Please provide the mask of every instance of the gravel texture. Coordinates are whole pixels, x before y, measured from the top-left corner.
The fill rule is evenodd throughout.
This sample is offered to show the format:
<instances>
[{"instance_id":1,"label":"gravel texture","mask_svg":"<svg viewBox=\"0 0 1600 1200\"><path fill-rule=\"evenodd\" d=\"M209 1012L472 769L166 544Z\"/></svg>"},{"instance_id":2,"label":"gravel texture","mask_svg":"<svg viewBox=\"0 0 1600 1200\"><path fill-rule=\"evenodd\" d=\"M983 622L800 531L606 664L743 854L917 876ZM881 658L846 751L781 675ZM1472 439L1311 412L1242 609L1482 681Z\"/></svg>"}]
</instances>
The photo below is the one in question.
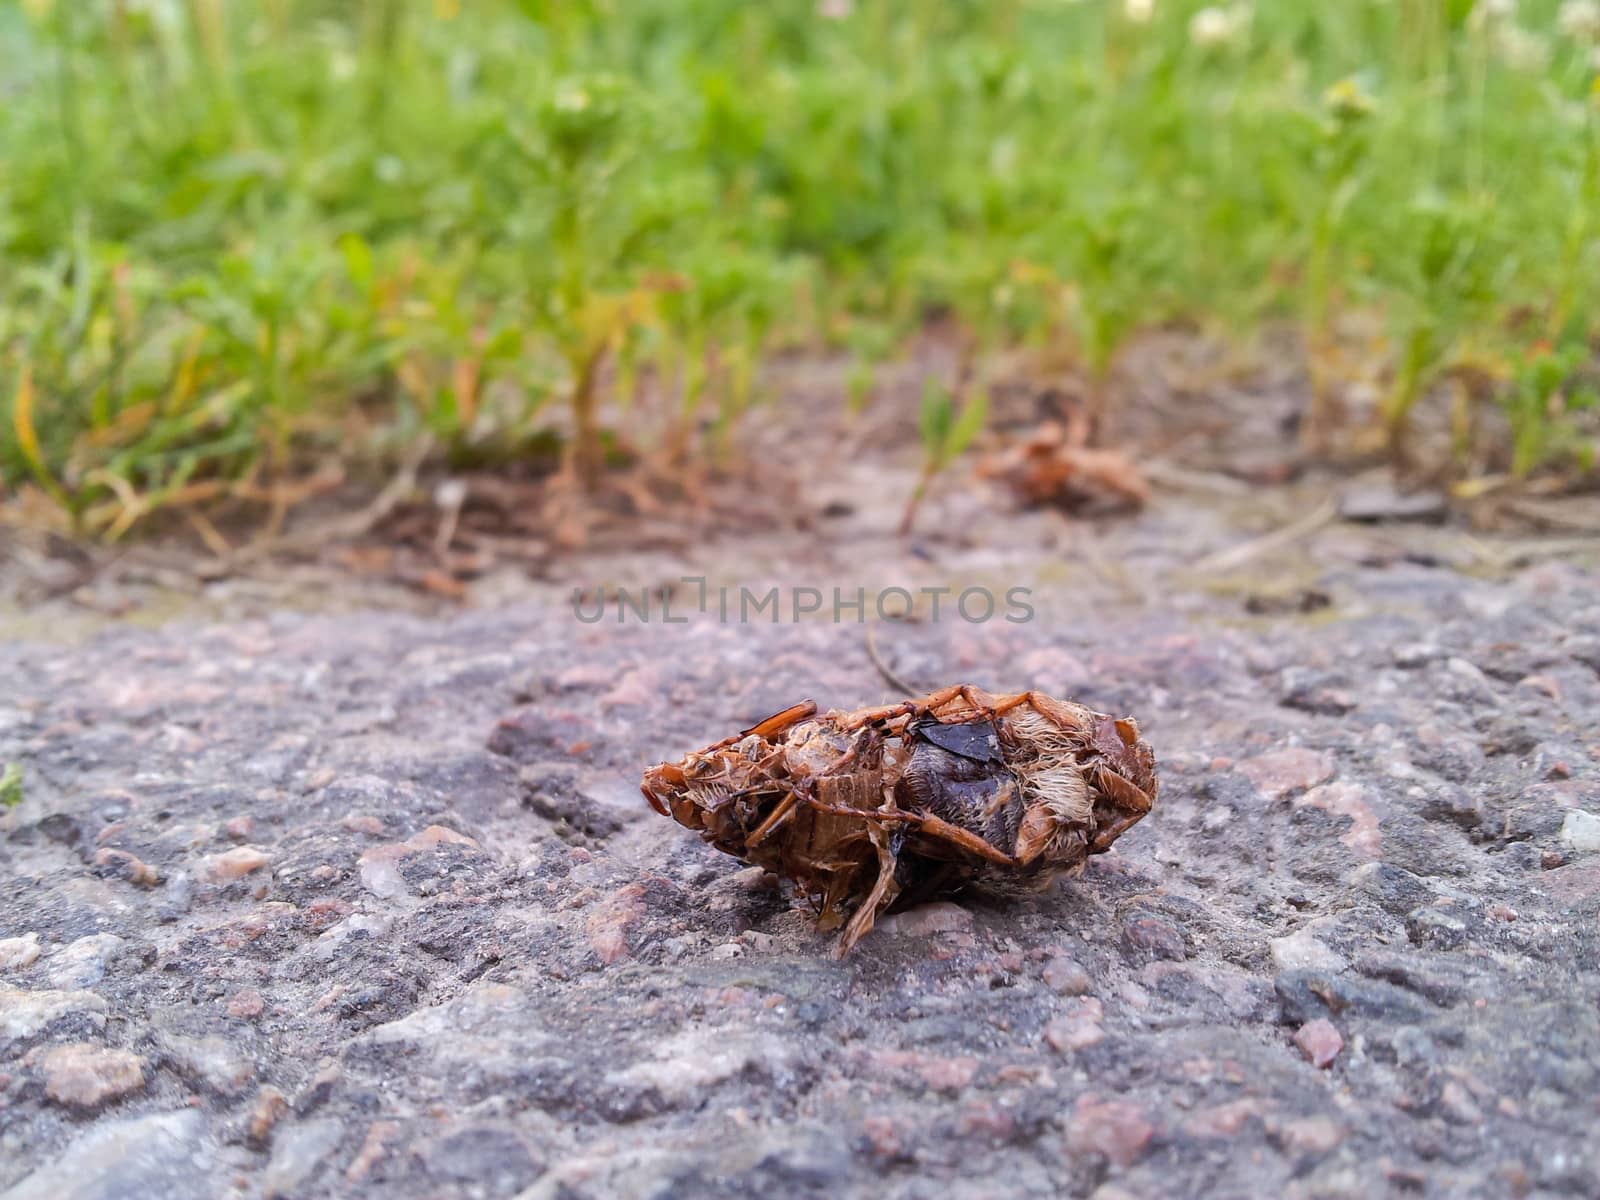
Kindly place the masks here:
<instances>
[{"instance_id":1,"label":"gravel texture","mask_svg":"<svg viewBox=\"0 0 1600 1200\"><path fill-rule=\"evenodd\" d=\"M209 626L113 629L71 650L35 640L0 646L0 759L25 765L26 801L0 818L0 1198L38 1197L838 1197L1590 1197L1600 1194L1600 742L1600 609L1592 573L1552 563L1481 579L1421 555L1329 558L1303 601L1215 595L1074 604L1044 588L1036 621L895 625L880 636L898 671L920 681L1040 688L1139 718L1163 765L1158 808L1079 878L1026 898L964 896L891 916L842 964L779 888L645 809L636 787L643 766L711 741L804 696L849 708L888 697L856 624L582 624L550 602L433 620L401 615L285 615Z\"/></svg>"}]
</instances>

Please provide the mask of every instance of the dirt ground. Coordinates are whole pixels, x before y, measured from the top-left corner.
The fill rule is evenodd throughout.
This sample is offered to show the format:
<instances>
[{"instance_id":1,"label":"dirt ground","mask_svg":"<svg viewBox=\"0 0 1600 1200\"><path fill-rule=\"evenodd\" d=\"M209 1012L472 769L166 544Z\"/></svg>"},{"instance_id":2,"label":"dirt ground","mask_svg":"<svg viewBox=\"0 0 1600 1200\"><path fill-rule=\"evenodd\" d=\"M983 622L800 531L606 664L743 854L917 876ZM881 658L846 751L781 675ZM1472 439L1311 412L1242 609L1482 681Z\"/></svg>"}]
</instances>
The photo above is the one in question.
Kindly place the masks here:
<instances>
[{"instance_id":1,"label":"dirt ground","mask_svg":"<svg viewBox=\"0 0 1600 1200\"><path fill-rule=\"evenodd\" d=\"M1394 496L1382 476L1272 478L1276 416L1257 404L1250 471L1221 471L1198 444L1151 454L1157 500L1138 517L1070 519L968 484L934 497L909 543L892 532L916 460L906 450L826 454L782 487L786 519L761 505L708 540L615 542L526 567L497 561L455 595L363 576L326 554L208 578L148 549L59 571L16 557L0 637L0 761L23 765L25 799L0 817L0 1197L617 1197L1585 1197L1600 1194L1600 600L1600 546L1565 530L1491 534ZM842 963L782 889L649 811L637 793L642 768L719 738L805 696L842 708L897 698L887 674L920 688L963 680L1002 691L1032 687L1138 717L1161 762L1157 808L1080 877L1025 899L964 895L890 916ZM910 621L832 620L832 598L951 587L938 619L921 603ZM651 619L580 620L572 589L655 588ZM1031 620L968 620L948 602L965 589L1027 589ZM781 590L781 619L719 620L720 587ZM812 586L825 609L791 621L793 596ZM893 417L861 446L897 444ZM662 590L688 621L660 620Z\"/></svg>"}]
</instances>

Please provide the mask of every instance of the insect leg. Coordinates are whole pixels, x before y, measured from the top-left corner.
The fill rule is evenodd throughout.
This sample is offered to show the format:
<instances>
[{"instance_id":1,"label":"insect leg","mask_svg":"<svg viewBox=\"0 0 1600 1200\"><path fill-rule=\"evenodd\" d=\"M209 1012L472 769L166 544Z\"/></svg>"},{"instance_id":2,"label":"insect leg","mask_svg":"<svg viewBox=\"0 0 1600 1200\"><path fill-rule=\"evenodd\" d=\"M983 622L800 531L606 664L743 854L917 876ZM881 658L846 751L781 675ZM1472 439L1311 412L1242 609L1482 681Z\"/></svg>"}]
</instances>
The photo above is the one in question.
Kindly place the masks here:
<instances>
[{"instance_id":1,"label":"insect leg","mask_svg":"<svg viewBox=\"0 0 1600 1200\"><path fill-rule=\"evenodd\" d=\"M870 832L878 855L879 867L878 875L871 890L851 918L835 950L835 957L842 958L873 926L877 915L895 899L899 890L895 878L897 857L890 844L890 839L883 830L874 828Z\"/></svg>"},{"instance_id":2,"label":"insect leg","mask_svg":"<svg viewBox=\"0 0 1600 1200\"><path fill-rule=\"evenodd\" d=\"M849 732L868 725L877 725L903 717L916 717L937 709L966 693L971 704L970 692L966 685L953 685L930 694L923 698L904 701L896 704L857 710L840 718L839 727L843 732Z\"/></svg>"},{"instance_id":3,"label":"insect leg","mask_svg":"<svg viewBox=\"0 0 1600 1200\"><path fill-rule=\"evenodd\" d=\"M898 704L857 710L839 718L838 728L843 732L852 732L868 725L874 725L899 717L916 714L920 709L917 701L906 701Z\"/></svg>"},{"instance_id":4,"label":"insect leg","mask_svg":"<svg viewBox=\"0 0 1600 1200\"><path fill-rule=\"evenodd\" d=\"M997 698L993 709L998 715L1026 705L1064 731L1082 737L1083 721L1087 711L1080 706L1060 701L1044 693L1032 690L1025 692Z\"/></svg>"},{"instance_id":5,"label":"insect leg","mask_svg":"<svg viewBox=\"0 0 1600 1200\"><path fill-rule=\"evenodd\" d=\"M1016 859L999 850L977 835L934 816L919 814L920 832L941 838L989 861L1009 867L1016 867L1020 865Z\"/></svg>"},{"instance_id":6,"label":"insect leg","mask_svg":"<svg viewBox=\"0 0 1600 1200\"><path fill-rule=\"evenodd\" d=\"M1097 833L1089 848L1089 853L1100 853L1106 851L1119 836L1142 818L1143 813L1132 813L1121 817Z\"/></svg>"},{"instance_id":7,"label":"insect leg","mask_svg":"<svg viewBox=\"0 0 1600 1200\"><path fill-rule=\"evenodd\" d=\"M998 715L1001 715L1023 705L1035 705L1036 692L1028 691L997 698L992 710Z\"/></svg>"},{"instance_id":8,"label":"insect leg","mask_svg":"<svg viewBox=\"0 0 1600 1200\"><path fill-rule=\"evenodd\" d=\"M798 796L791 790L779 803L772 812L746 839L746 848L753 848L763 841L792 815L798 804Z\"/></svg>"},{"instance_id":9,"label":"insect leg","mask_svg":"<svg viewBox=\"0 0 1600 1200\"><path fill-rule=\"evenodd\" d=\"M859 756L858 751L858 746L853 744L826 770L820 773L821 776L830 776L835 775L854 765Z\"/></svg>"},{"instance_id":10,"label":"insect leg","mask_svg":"<svg viewBox=\"0 0 1600 1200\"><path fill-rule=\"evenodd\" d=\"M1148 793L1117 773L1099 765L1095 770L1096 780L1101 789L1114 798L1122 807L1136 812L1141 815L1150 811L1153 802Z\"/></svg>"},{"instance_id":11,"label":"insect leg","mask_svg":"<svg viewBox=\"0 0 1600 1200\"><path fill-rule=\"evenodd\" d=\"M996 698L981 690L966 684L961 684L945 690L952 692L950 699L960 698L982 718L991 720L1001 711L993 702ZM934 709L948 703L948 699L939 705L931 703L927 707Z\"/></svg>"},{"instance_id":12,"label":"insect leg","mask_svg":"<svg viewBox=\"0 0 1600 1200\"><path fill-rule=\"evenodd\" d=\"M874 822L885 823L899 822L919 824L929 819L920 814L900 811L864 808L856 808L840 805L831 805L808 796L803 798L805 803L815 811L834 815L847 816Z\"/></svg>"},{"instance_id":13,"label":"insect leg","mask_svg":"<svg viewBox=\"0 0 1600 1200\"><path fill-rule=\"evenodd\" d=\"M835 873L830 878L821 900L817 923L819 931L830 931L838 927L842 920L840 909L851 889L854 872Z\"/></svg>"},{"instance_id":14,"label":"insect leg","mask_svg":"<svg viewBox=\"0 0 1600 1200\"><path fill-rule=\"evenodd\" d=\"M964 684L957 684L941 689L930 694L919 701L912 701L917 715L940 708L957 698L967 696L968 692L968 686Z\"/></svg>"}]
</instances>

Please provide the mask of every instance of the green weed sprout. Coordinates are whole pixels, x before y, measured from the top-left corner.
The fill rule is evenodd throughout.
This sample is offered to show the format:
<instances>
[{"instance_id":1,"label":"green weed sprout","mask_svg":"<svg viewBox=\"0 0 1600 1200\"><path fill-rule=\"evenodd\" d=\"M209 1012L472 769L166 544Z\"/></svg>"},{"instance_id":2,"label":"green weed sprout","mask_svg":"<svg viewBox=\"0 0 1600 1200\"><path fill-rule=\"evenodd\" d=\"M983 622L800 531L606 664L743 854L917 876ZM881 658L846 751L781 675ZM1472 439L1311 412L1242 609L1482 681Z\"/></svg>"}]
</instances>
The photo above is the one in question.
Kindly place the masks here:
<instances>
[{"instance_id":1,"label":"green weed sprout","mask_svg":"<svg viewBox=\"0 0 1600 1200\"><path fill-rule=\"evenodd\" d=\"M958 413L952 391L938 380L928 378L923 387L919 427L924 456L921 474L908 502L899 527L900 536L907 536L911 533L917 513L932 481L969 447L983 428L987 418L989 403L988 391L981 388L975 391Z\"/></svg>"},{"instance_id":2,"label":"green weed sprout","mask_svg":"<svg viewBox=\"0 0 1600 1200\"><path fill-rule=\"evenodd\" d=\"M1597 445L1579 436L1572 426L1571 417L1600 407L1600 387L1595 379L1583 377L1591 353L1586 345L1577 343L1551 350L1539 350L1527 355L1517 368L1510 385L1507 409L1513 435L1512 474L1523 478L1542 462L1565 456L1584 470L1593 470Z\"/></svg>"},{"instance_id":3,"label":"green weed sprout","mask_svg":"<svg viewBox=\"0 0 1600 1200\"><path fill-rule=\"evenodd\" d=\"M1319 122L1313 159L1316 164L1311 217L1312 237L1303 306L1305 314L1312 396L1304 433L1307 448L1316 453L1326 453L1343 414L1336 398L1331 361L1333 353L1334 292L1337 286L1334 257L1350 207L1366 181L1370 147L1370 123L1378 104L1357 76L1348 76L1331 85L1322 95L1323 119Z\"/></svg>"},{"instance_id":4,"label":"green weed sprout","mask_svg":"<svg viewBox=\"0 0 1600 1200\"><path fill-rule=\"evenodd\" d=\"M21 804L24 798L24 780L21 765L9 762L0 776L0 809L16 807Z\"/></svg>"}]
</instances>

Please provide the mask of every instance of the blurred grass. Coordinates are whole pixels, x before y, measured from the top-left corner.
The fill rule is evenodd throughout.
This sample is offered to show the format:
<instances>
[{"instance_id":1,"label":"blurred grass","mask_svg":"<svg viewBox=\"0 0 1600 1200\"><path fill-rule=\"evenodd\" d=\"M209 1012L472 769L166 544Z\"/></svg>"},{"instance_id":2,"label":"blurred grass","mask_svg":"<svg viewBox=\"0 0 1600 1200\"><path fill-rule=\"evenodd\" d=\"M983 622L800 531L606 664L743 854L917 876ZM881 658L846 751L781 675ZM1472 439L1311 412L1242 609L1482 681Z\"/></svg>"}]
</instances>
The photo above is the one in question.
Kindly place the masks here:
<instances>
[{"instance_id":1,"label":"blurred grass","mask_svg":"<svg viewBox=\"0 0 1600 1200\"><path fill-rule=\"evenodd\" d=\"M0 772L0 809L19 806L25 797L23 771L19 764L7 762Z\"/></svg>"},{"instance_id":2,"label":"blurred grass","mask_svg":"<svg viewBox=\"0 0 1600 1200\"><path fill-rule=\"evenodd\" d=\"M841 345L863 358L852 401L869 389L870 368L932 311L953 311L983 342L1070 346L1084 370L1101 376L1134 331L1177 319L1236 334L1286 319L1303 331L1319 393L1336 385L1335 325L1343 312L1375 313L1387 331L1383 434L1399 448L1417 399L1463 362L1493 380L1517 472L1593 460L1580 424L1600 314L1600 11L1589 1L1352 0L1210 7L1173 0L547 0L0 0L0 471L11 490L31 479L87 532L116 537L153 511L230 494L267 499L302 459L327 452L370 463L429 432L464 455L518 455L552 402L573 410L573 464L590 476L600 469L600 392L609 380L625 402L651 378L682 443L739 419L760 354L782 345Z\"/></svg>"}]
</instances>

